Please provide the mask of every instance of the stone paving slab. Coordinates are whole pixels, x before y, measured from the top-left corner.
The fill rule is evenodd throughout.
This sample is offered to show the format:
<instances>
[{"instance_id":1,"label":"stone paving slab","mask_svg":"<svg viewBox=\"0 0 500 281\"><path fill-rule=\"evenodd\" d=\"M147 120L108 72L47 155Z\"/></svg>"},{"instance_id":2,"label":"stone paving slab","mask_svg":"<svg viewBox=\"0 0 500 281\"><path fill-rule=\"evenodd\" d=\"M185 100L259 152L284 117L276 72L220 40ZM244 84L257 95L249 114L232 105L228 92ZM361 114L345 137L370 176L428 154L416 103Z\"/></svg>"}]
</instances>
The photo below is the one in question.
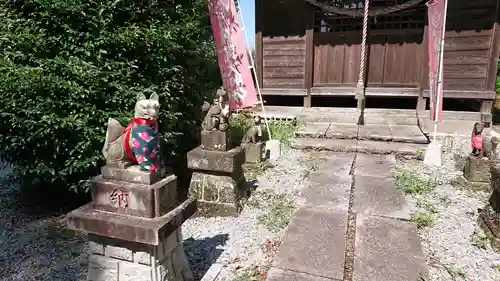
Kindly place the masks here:
<instances>
[{"instance_id":1,"label":"stone paving slab","mask_svg":"<svg viewBox=\"0 0 500 281\"><path fill-rule=\"evenodd\" d=\"M359 126L359 139L370 140L392 141L392 136L390 128L388 125L362 125L364 126Z\"/></svg>"},{"instance_id":2,"label":"stone paving slab","mask_svg":"<svg viewBox=\"0 0 500 281\"><path fill-rule=\"evenodd\" d=\"M339 123L331 123L327 132L326 133L325 137L328 138L348 139L352 139L357 138L358 134L358 125L354 123L353 124Z\"/></svg>"},{"instance_id":3,"label":"stone paving slab","mask_svg":"<svg viewBox=\"0 0 500 281\"><path fill-rule=\"evenodd\" d=\"M362 140L358 141L354 139L327 139L297 138L292 141L292 148L303 150L331 151L340 152L354 152L374 154L397 154L413 156L417 156L421 154L420 150L425 149L428 145L421 144L389 142L373 141Z\"/></svg>"},{"instance_id":4,"label":"stone paving slab","mask_svg":"<svg viewBox=\"0 0 500 281\"><path fill-rule=\"evenodd\" d=\"M270 281L341 281L341 280L326 278L322 277L294 271L280 269L278 268L272 267L268 272L267 279L265 280Z\"/></svg>"},{"instance_id":5,"label":"stone paving slab","mask_svg":"<svg viewBox=\"0 0 500 281\"><path fill-rule=\"evenodd\" d=\"M311 208L300 207L295 213L286 231L274 262L274 266L282 269L295 271L328 278L342 280L343 276L345 249L346 246L345 235L347 224L347 213L330 213Z\"/></svg>"},{"instance_id":6,"label":"stone paving slab","mask_svg":"<svg viewBox=\"0 0 500 281\"><path fill-rule=\"evenodd\" d=\"M306 123L303 127L299 128L295 135L299 137L305 137L320 138L325 137L325 135L331 123L327 122L315 122L313 123Z\"/></svg>"},{"instance_id":7,"label":"stone paving slab","mask_svg":"<svg viewBox=\"0 0 500 281\"><path fill-rule=\"evenodd\" d=\"M412 281L423 280L419 278L427 275L427 268L421 247L420 240L416 227L413 223L394 219L383 218L371 216L358 215L357 218L356 238L353 281Z\"/></svg>"},{"instance_id":8,"label":"stone paving slab","mask_svg":"<svg viewBox=\"0 0 500 281\"><path fill-rule=\"evenodd\" d=\"M353 212L374 215L410 220L410 210L405 198L404 193L396 187L391 178L384 178L368 176L361 176L355 175L355 182Z\"/></svg>"},{"instance_id":9,"label":"stone paving slab","mask_svg":"<svg viewBox=\"0 0 500 281\"><path fill-rule=\"evenodd\" d=\"M336 175L344 177L349 175L355 155L354 153L347 153L331 152L329 153L321 153L321 155L314 156L318 159L312 159L315 161L316 169L319 171L323 171L329 174Z\"/></svg>"},{"instance_id":10,"label":"stone paving slab","mask_svg":"<svg viewBox=\"0 0 500 281\"><path fill-rule=\"evenodd\" d=\"M310 184L305 186L299 190L299 195L304 201L304 205L318 208L327 211L343 213L348 212L350 192L352 182L352 178L349 176L339 176L322 171L324 172L314 172L310 174Z\"/></svg>"},{"instance_id":11,"label":"stone paving slab","mask_svg":"<svg viewBox=\"0 0 500 281\"><path fill-rule=\"evenodd\" d=\"M358 154L356 159L355 168L355 174L357 175L379 177L392 177L392 170L396 162L395 155L378 155Z\"/></svg>"},{"instance_id":12,"label":"stone paving slab","mask_svg":"<svg viewBox=\"0 0 500 281\"><path fill-rule=\"evenodd\" d=\"M427 144L427 139L423 134L419 127L417 126L408 126L394 125L390 125L390 128L392 136L393 141L400 142L419 143L423 144Z\"/></svg>"}]
</instances>

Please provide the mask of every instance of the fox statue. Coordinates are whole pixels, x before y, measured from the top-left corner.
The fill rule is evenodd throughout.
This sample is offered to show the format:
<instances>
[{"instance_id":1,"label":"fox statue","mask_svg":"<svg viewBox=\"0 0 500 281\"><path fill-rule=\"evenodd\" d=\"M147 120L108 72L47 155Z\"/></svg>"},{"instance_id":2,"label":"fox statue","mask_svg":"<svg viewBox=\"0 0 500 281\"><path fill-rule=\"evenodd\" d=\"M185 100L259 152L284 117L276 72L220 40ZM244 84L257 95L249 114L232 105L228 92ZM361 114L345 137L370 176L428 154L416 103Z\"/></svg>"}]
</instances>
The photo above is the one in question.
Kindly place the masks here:
<instances>
[{"instance_id":1,"label":"fox statue","mask_svg":"<svg viewBox=\"0 0 500 281\"><path fill-rule=\"evenodd\" d=\"M144 94L139 94L135 107L134 117L130 121L126 129L115 119L109 118L104 146L102 151L107 164L123 163L130 165L138 164L143 171L156 172L161 170L163 164L160 155L160 135L158 131L158 125L157 121L160 107L158 94L154 93L147 99Z\"/></svg>"}]
</instances>

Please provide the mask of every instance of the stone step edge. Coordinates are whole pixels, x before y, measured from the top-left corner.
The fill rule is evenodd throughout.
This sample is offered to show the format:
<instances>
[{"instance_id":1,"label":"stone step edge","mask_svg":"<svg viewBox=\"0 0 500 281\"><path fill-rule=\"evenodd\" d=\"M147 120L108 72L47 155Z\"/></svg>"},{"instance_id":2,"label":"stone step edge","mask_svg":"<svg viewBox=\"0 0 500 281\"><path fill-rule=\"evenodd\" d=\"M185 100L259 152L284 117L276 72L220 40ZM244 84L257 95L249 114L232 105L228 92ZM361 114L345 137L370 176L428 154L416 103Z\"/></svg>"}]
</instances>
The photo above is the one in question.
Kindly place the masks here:
<instances>
[{"instance_id":1,"label":"stone step edge","mask_svg":"<svg viewBox=\"0 0 500 281\"><path fill-rule=\"evenodd\" d=\"M408 143L419 144L428 144L426 136L411 137L401 136L396 137L384 135L361 135L357 136L353 135L339 133L333 134L324 133L320 132L303 132L299 131L295 133L295 137L302 138L310 138L333 139L345 139L349 140L349 139L353 140L357 139L358 140L378 141L389 142Z\"/></svg>"},{"instance_id":2,"label":"stone step edge","mask_svg":"<svg viewBox=\"0 0 500 281\"><path fill-rule=\"evenodd\" d=\"M421 157L425 151L427 145L423 144L414 144L390 142L372 141L362 140L358 141L353 139L315 139L297 138L292 141L291 148L302 150L307 150L343 152L355 152L369 154L397 154L417 157Z\"/></svg>"}]
</instances>

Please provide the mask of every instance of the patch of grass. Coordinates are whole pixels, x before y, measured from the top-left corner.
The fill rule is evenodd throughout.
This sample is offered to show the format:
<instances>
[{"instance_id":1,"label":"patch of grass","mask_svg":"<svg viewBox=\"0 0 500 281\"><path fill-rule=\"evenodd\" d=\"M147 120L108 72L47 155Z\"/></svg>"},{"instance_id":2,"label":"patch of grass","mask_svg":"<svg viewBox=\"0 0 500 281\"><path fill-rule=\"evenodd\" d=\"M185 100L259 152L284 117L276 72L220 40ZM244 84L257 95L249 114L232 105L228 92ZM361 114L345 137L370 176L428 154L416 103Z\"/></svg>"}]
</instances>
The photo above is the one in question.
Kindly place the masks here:
<instances>
[{"instance_id":1,"label":"patch of grass","mask_svg":"<svg viewBox=\"0 0 500 281\"><path fill-rule=\"evenodd\" d=\"M426 210L432 214L436 214L438 212L436 207L429 202L424 200L424 199L421 198L417 200L416 205L418 207Z\"/></svg>"},{"instance_id":2,"label":"patch of grass","mask_svg":"<svg viewBox=\"0 0 500 281\"><path fill-rule=\"evenodd\" d=\"M486 249L489 242L489 240L487 236L477 231L474 231L471 236L471 244L476 247L482 249Z\"/></svg>"},{"instance_id":3,"label":"patch of grass","mask_svg":"<svg viewBox=\"0 0 500 281\"><path fill-rule=\"evenodd\" d=\"M254 124L254 117L251 112L247 111L241 111L231 115L229 120L231 139L234 145L239 145L243 137L247 130L251 128Z\"/></svg>"},{"instance_id":4,"label":"patch of grass","mask_svg":"<svg viewBox=\"0 0 500 281\"><path fill-rule=\"evenodd\" d=\"M270 191L261 192L257 195L249 200L247 204L251 206L264 209L265 211L264 213L257 217L258 222L263 225L269 230L273 232L279 232L287 227L292 217L293 213L297 207L295 203L292 199L287 196L282 194L278 194Z\"/></svg>"},{"instance_id":5,"label":"patch of grass","mask_svg":"<svg viewBox=\"0 0 500 281\"><path fill-rule=\"evenodd\" d=\"M404 194L423 194L428 192L434 188L436 184L436 181L432 179L426 179L422 177L416 173L405 169L395 169L393 173L393 178L397 187L403 190Z\"/></svg>"},{"instance_id":6,"label":"patch of grass","mask_svg":"<svg viewBox=\"0 0 500 281\"><path fill-rule=\"evenodd\" d=\"M453 279L454 280L466 279L465 273L460 270L455 264L445 264L447 265L443 265L443 267ZM461 279L458 279L459 278Z\"/></svg>"},{"instance_id":7,"label":"patch of grass","mask_svg":"<svg viewBox=\"0 0 500 281\"><path fill-rule=\"evenodd\" d=\"M300 160L301 164L305 167L307 171L315 171L318 169L318 165L319 161L320 161L318 152L313 152L315 151L307 153L306 153L304 157L300 158Z\"/></svg>"},{"instance_id":8,"label":"patch of grass","mask_svg":"<svg viewBox=\"0 0 500 281\"><path fill-rule=\"evenodd\" d=\"M422 160L420 161L424 160L425 153L425 149L423 148L418 148L416 151L416 159L418 160Z\"/></svg>"},{"instance_id":9,"label":"patch of grass","mask_svg":"<svg viewBox=\"0 0 500 281\"><path fill-rule=\"evenodd\" d=\"M252 164L248 164L243 166L244 173L247 180L254 180L259 176L263 174L270 166L267 162L263 161L263 162Z\"/></svg>"},{"instance_id":10,"label":"patch of grass","mask_svg":"<svg viewBox=\"0 0 500 281\"><path fill-rule=\"evenodd\" d=\"M259 276L255 276L248 273L244 273L239 275L232 281L262 281L266 279L263 279Z\"/></svg>"},{"instance_id":11,"label":"patch of grass","mask_svg":"<svg viewBox=\"0 0 500 281\"><path fill-rule=\"evenodd\" d=\"M274 121L269 121L269 128L271 135L272 139L278 140L283 144L287 146L289 146L290 145L292 140L295 136L295 132L297 131L297 124L294 122L289 121L273 120Z\"/></svg>"},{"instance_id":12,"label":"patch of grass","mask_svg":"<svg viewBox=\"0 0 500 281\"><path fill-rule=\"evenodd\" d=\"M430 226L434 223L434 219L431 214L424 212L416 212L411 215L411 221L415 223L416 224L418 229L420 229L425 228Z\"/></svg>"}]
</instances>

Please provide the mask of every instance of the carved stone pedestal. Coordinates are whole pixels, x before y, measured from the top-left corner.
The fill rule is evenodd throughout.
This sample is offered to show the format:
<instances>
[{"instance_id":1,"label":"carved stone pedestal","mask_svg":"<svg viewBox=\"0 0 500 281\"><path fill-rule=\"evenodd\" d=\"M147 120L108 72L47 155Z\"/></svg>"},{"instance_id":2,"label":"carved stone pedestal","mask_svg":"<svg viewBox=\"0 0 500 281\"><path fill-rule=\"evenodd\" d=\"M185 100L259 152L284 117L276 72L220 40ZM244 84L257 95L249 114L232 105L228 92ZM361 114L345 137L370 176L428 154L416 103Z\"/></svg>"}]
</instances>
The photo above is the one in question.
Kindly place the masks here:
<instances>
[{"instance_id":1,"label":"carved stone pedestal","mask_svg":"<svg viewBox=\"0 0 500 281\"><path fill-rule=\"evenodd\" d=\"M469 155L466 161L464 172L464 176L468 181L475 182L489 182L490 174L491 160L484 158L480 158L470 155Z\"/></svg>"},{"instance_id":2,"label":"carved stone pedestal","mask_svg":"<svg viewBox=\"0 0 500 281\"><path fill-rule=\"evenodd\" d=\"M491 186L493 191L490 197L489 202L484 208L480 210L479 214L480 218L480 224L483 229L489 238L492 246L494 248L498 251L500 251L500 165L498 164L491 167Z\"/></svg>"},{"instance_id":3,"label":"carved stone pedestal","mask_svg":"<svg viewBox=\"0 0 500 281\"><path fill-rule=\"evenodd\" d=\"M264 149L264 143L260 142L256 143L249 143L242 145L245 151L245 155L246 163L258 163L262 162L262 156Z\"/></svg>"},{"instance_id":4,"label":"carved stone pedestal","mask_svg":"<svg viewBox=\"0 0 500 281\"><path fill-rule=\"evenodd\" d=\"M229 147L229 132L225 131L212 130L210 131L206 130L202 130L201 133L201 148L205 150L226 151Z\"/></svg>"},{"instance_id":5,"label":"carved stone pedestal","mask_svg":"<svg viewBox=\"0 0 500 281\"><path fill-rule=\"evenodd\" d=\"M148 173L128 168L124 171L104 172L108 167L104 167L102 176L95 177L92 182L92 202L71 212L67 216L67 222L70 229L88 232L91 251L87 281L193 281L193 276L190 270L183 250L181 228L182 223L196 212L196 200L192 198L179 204L177 197L177 178L173 175L167 176L157 175L156 179ZM127 182L122 179L132 180L136 182ZM143 184L144 180L153 184Z\"/></svg>"},{"instance_id":6,"label":"carved stone pedestal","mask_svg":"<svg viewBox=\"0 0 500 281\"><path fill-rule=\"evenodd\" d=\"M241 210L241 202L248 197L246 182L243 172L242 167L245 157L243 149L239 147L226 151L203 150L200 146L187 153L188 167L194 171L191 181L189 193L191 197L196 198L198 202L199 215L225 216L238 214Z\"/></svg>"}]
</instances>

